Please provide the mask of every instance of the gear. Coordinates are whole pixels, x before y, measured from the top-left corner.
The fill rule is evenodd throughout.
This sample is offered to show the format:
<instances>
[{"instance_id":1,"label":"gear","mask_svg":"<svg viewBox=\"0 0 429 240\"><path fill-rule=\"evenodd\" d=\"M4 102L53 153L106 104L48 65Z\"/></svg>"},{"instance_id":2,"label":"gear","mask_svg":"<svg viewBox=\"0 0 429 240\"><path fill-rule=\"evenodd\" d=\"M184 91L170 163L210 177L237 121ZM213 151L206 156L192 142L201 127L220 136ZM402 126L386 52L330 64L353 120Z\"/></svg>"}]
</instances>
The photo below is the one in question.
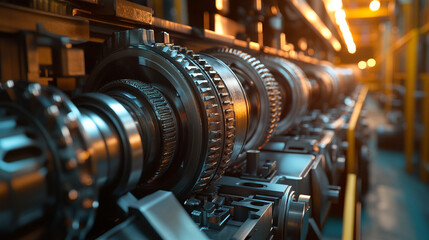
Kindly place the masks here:
<instances>
[{"instance_id":1,"label":"gear","mask_svg":"<svg viewBox=\"0 0 429 240\"><path fill-rule=\"evenodd\" d=\"M261 60L274 76L281 87L283 94L283 112L276 131L280 134L284 133L297 123L307 111L309 103L309 84L306 79L304 72L295 64L285 59L269 56L271 57L262 57Z\"/></svg>"},{"instance_id":2,"label":"gear","mask_svg":"<svg viewBox=\"0 0 429 240\"><path fill-rule=\"evenodd\" d=\"M54 162L52 164L56 171L47 174L51 177L56 177L55 186L50 186L56 195L56 214L63 219L54 219L52 224L56 225L60 221L66 228L63 233L68 238L74 238L78 236L83 236L81 232L87 232L92 225L95 214L95 209L98 205L97 198L97 186L95 185L94 172L90 162L91 157L88 151L81 125L79 121L80 113L77 109L71 102L66 95L56 89L48 87L43 87L35 82L30 84L21 82L16 84L9 80L5 85L11 104L18 104L26 108L35 118L39 126L44 126L47 139L56 139L53 141L46 140L52 150Z\"/></svg>"},{"instance_id":3,"label":"gear","mask_svg":"<svg viewBox=\"0 0 429 240\"><path fill-rule=\"evenodd\" d=\"M179 197L185 196L192 192L199 191L208 186L219 169L221 162L227 162L229 143L224 144L226 138L233 129L225 129L226 118L224 108L223 97L218 96L222 87L220 82L217 87L213 84L210 76L213 72L200 67L199 63L180 51L180 47L162 43L153 43L153 31L142 29L135 29L116 33L106 41L104 49L104 58L94 70L86 86L86 91L94 91L111 82L120 79L137 79L147 83L151 83L167 97L173 103L175 108L184 108L179 110L182 123L179 139L187 139L179 143L184 149L177 154L177 158L172 164L168 171L170 178L154 182L150 188L169 188ZM232 116L226 108L228 112L227 116Z\"/></svg>"},{"instance_id":4,"label":"gear","mask_svg":"<svg viewBox=\"0 0 429 240\"><path fill-rule=\"evenodd\" d=\"M177 149L177 130L178 132L177 122L171 106L161 92L149 84L147 84L137 80L133 80L125 79L112 82L100 89L101 92L108 92L111 90L120 89L129 90L136 93L139 96L144 97L147 102L150 103L152 110L156 116L161 137L161 149L159 155L158 163L156 169L151 176L147 177L147 182L150 183L165 173L171 164Z\"/></svg>"},{"instance_id":5,"label":"gear","mask_svg":"<svg viewBox=\"0 0 429 240\"><path fill-rule=\"evenodd\" d=\"M218 48L214 49L211 49L206 52L220 58L229 65L234 65L233 61L238 60L250 67L256 73L258 77L262 82L264 86L266 93L268 97L269 117L265 123L264 128L263 139L256 141L256 145L255 143L254 146L248 146L247 149L254 148L261 149L269 140L273 134L278 123L280 119L281 111L281 95L277 81L275 80L273 76L269 71L260 61L248 54L236 49L228 48ZM237 58L233 60L225 60L225 55L235 56ZM255 138L259 137L257 132Z\"/></svg>"},{"instance_id":6,"label":"gear","mask_svg":"<svg viewBox=\"0 0 429 240\"><path fill-rule=\"evenodd\" d=\"M43 211L37 211L43 208L48 194L46 183L48 176L47 166L52 163L53 159L48 156L53 156L52 151L49 147L40 126L36 125L36 120L22 108L11 104L7 106L4 101L0 106L0 160L2 167L0 167L0 181L5 188L2 195L4 205L4 209L10 209L10 214L2 214L10 217L3 218L3 224L0 225L0 232L8 232L15 231L20 224L24 225L31 222L32 218L27 217L28 215L40 217ZM36 177L44 181L27 181L22 184L13 184L21 179L33 179ZM42 169L36 173L35 169ZM10 193L6 197L4 193ZM31 193L31 199L27 198ZM18 211L11 211L15 209Z\"/></svg>"},{"instance_id":7,"label":"gear","mask_svg":"<svg viewBox=\"0 0 429 240\"><path fill-rule=\"evenodd\" d=\"M118 32L114 32L112 36L106 39L103 45L103 56L107 56L113 52L126 48L130 46L147 45L151 45L155 43L154 31L151 29L144 29L140 28L138 29L134 29L123 31Z\"/></svg>"},{"instance_id":8,"label":"gear","mask_svg":"<svg viewBox=\"0 0 429 240\"><path fill-rule=\"evenodd\" d=\"M224 81L220 76L206 60L200 55L195 53L191 50L187 50L187 49L183 47L179 47L178 50L187 56L198 65L200 69L206 73L210 78L211 82L214 86L217 91L217 96L219 96L222 104L223 114L223 126L225 126L225 133L223 143L223 151L221 159L215 174L211 182L212 183L216 182L224 173L229 164L233 150L235 138L235 116L233 103L232 98L230 93L226 87Z\"/></svg>"},{"instance_id":9,"label":"gear","mask_svg":"<svg viewBox=\"0 0 429 240\"><path fill-rule=\"evenodd\" d=\"M176 50L180 48L179 46L174 46L170 44L157 43L153 45L158 49L167 54L183 67L192 78L196 87L199 91L206 110L206 116L208 120L208 151L203 168L197 181L193 188L193 191L197 192L207 187L213 177L214 177L222 158L223 144L222 144L225 132L223 128L223 112L215 91L210 85L209 80L204 76L203 71L194 64L193 61L189 61L185 59L185 55Z\"/></svg>"}]
</instances>

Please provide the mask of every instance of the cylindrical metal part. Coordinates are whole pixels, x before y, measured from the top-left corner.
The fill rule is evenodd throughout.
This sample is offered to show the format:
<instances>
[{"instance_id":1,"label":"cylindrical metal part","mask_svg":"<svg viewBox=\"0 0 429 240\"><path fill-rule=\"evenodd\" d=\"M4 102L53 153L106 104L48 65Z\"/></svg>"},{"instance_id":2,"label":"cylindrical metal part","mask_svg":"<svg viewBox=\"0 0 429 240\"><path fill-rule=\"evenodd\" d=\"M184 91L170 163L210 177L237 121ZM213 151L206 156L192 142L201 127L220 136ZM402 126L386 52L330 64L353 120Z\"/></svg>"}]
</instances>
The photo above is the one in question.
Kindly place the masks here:
<instances>
[{"instance_id":1,"label":"cylindrical metal part","mask_svg":"<svg viewBox=\"0 0 429 240\"><path fill-rule=\"evenodd\" d=\"M7 109L0 104L0 132L0 218L2 222L0 225L0 232L11 232L22 226L42 217L45 213L43 208L49 195L48 190L48 169L44 166L47 161L46 157L50 154L47 143L42 134L32 122L33 118L22 111L15 111L12 109Z\"/></svg>"},{"instance_id":2,"label":"cylindrical metal part","mask_svg":"<svg viewBox=\"0 0 429 240\"><path fill-rule=\"evenodd\" d=\"M307 235L308 229L308 223L310 214L309 210L310 206L310 196L306 195L300 195L296 201L291 201L289 207L287 215L287 239L296 239L305 240Z\"/></svg>"},{"instance_id":3,"label":"cylindrical metal part","mask_svg":"<svg viewBox=\"0 0 429 240\"><path fill-rule=\"evenodd\" d=\"M246 173L253 176L258 176L259 171L260 157L260 151L258 150L247 150L246 153Z\"/></svg>"},{"instance_id":4,"label":"cylindrical metal part","mask_svg":"<svg viewBox=\"0 0 429 240\"><path fill-rule=\"evenodd\" d=\"M277 127L277 133L280 134L284 133L301 120L301 119L307 112L310 101L310 87L307 79L304 73L296 64L284 59L271 57L262 57L261 60L273 75L278 83L282 93L282 112L280 120Z\"/></svg>"},{"instance_id":5,"label":"cylindrical metal part","mask_svg":"<svg viewBox=\"0 0 429 240\"><path fill-rule=\"evenodd\" d=\"M245 150L262 148L269 140L274 133L282 111L281 96L278 84L268 69L258 60L252 56L237 49L223 48L208 50L208 53L224 62L235 74L238 78L244 89L248 100L249 118L249 127Z\"/></svg>"},{"instance_id":6,"label":"cylindrical metal part","mask_svg":"<svg viewBox=\"0 0 429 240\"><path fill-rule=\"evenodd\" d=\"M233 103L233 109L235 117L235 139L233 151L231 155L231 162L235 162L239 155L243 151L248 133L249 125L249 101L246 94L244 89L237 77L231 69L224 63L220 60L208 54L204 53L200 53L203 58L216 70L223 80L228 90L231 95Z\"/></svg>"},{"instance_id":7,"label":"cylindrical metal part","mask_svg":"<svg viewBox=\"0 0 429 240\"><path fill-rule=\"evenodd\" d=\"M115 195L119 195L131 190L134 189L141 176L143 163L143 149L139 131L134 120L126 109L116 100L106 95L97 93L92 93L79 96L76 100L78 108L95 111L97 115L102 116L104 122L99 122L103 125L107 124L110 125L110 131L115 132L117 137L113 141L117 142L121 146L120 151L120 164L114 162L112 166L119 166L120 172L113 175L116 180L114 184L115 186L113 192Z\"/></svg>"}]
</instances>

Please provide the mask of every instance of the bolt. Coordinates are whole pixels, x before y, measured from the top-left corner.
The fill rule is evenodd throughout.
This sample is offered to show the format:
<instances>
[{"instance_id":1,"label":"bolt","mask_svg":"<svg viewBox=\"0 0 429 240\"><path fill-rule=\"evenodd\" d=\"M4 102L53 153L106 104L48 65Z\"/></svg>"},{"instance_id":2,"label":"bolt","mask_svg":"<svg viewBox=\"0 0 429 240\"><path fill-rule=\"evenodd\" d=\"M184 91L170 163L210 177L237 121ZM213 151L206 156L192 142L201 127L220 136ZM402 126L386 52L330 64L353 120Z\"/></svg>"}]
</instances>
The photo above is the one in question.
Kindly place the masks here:
<instances>
[{"instance_id":1,"label":"bolt","mask_svg":"<svg viewBox=\"0 0 429 240\"><path fill-rule=\"evenodd\" d=\"M5 84L6 88L13 88L14 87L14 83L13 80L8 80L8 82L7 80Z\"/></svg>"},{"instance_id":2,"label":"bolt","mask_svg":"<svg viewBox=\"0 0 429 240\"><path fill-rule=\"evenodd\" d=\"M30 94L36 97L40 95L41 93L41 85L37 83L33 83L28 86L28 90Z\"/></svg>"},{"instance_id":3,"label":"bolt","mask_svg":"<svg viewBox=\"0 0 429 240\"><path fill-rule=\"evenodd\" d=\"M59 140L60 146L64 147L68 145L71 145L73 140L72 140L70 132L68 128L64 126L61 128L61 132L62 136L60 136L58 140Z\"/></svg>"},{"instance_id":4,"label":"bolt","mask_svg":"<svg viewBox=\"0 0 429 240\"><path fill-rule=\"evenodd\" d=\"M16 98L15 92L13 91L14 83L12 80L8 80L5 84L5 89L11 100L15 100Z\"/></svg>"},{"instance_id":5,"label":"bolt","mask_svg":"<svg viewBox=\"0 0 429 240\"><path fill-rule=\"evenodd\" d=\"M57 104L61 103L62 101L62 97L60 95L54 94L52 96L53 101Z\"/></svg>"},{"instance_id":6,"label":"bolt","mask_svg":"<svg viewBox=\"0 0 429 240\"><path fill-rule=\"evenodd\" d=\"M67 125L70 129L74 129L78 127L78 123L77 118L75 114L76 113L70 112L69 112L66 117L65 121Z\"/></svg>"},{"instance_id":7,"label":"bolt","mask_svg":"<svg viewBox=\"0 0 429 240\"><path fill-rule=\"evenodd\" d=\"M59 116L59 110L57 106L56 105L52 105L48 107L46 111L47 111L47 113L49 116L54 118Z\"/></svg>"}]
</instances>

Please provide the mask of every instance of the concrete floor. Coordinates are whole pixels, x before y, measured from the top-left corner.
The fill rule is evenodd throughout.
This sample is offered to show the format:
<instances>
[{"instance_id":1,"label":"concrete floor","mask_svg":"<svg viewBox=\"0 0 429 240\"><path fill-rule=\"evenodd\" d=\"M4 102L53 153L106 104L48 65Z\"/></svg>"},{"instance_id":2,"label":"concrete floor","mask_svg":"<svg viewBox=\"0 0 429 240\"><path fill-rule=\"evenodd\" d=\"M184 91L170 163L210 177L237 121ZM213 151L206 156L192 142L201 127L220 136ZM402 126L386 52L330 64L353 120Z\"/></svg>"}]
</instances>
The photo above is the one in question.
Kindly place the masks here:
<instances>
[{"instance_id":1,"label":"concrete floor","mask_svg":"<svg viewBox=\"0 0 429 240\"><path fill-rule=\"evenodd\" d=\"M407 174L404 169L404 154L401 152L379 150L374 153L374 160L371 165L370 176L371 187L365 199L362 214L362 239L374 240L379 239L388 239L392 240L401 239L412 240L429 239L429 186L423 183L415 176Z\"/></svg>"},{"instance_id":2,"label":"concrete floor","mask_svg":"<svg viewBox=\"0 0 429 240\"><path fill-rule=\"evenodd\" d=\"M377 149L377 139L374 131L374 138L369 142L372 150L372 161L370 165L370 188L363 203L362 213L361 234L362 239L367 240L382 240L386 239L393 240L429 240L429 185L421 182L418 177L417 173L408 175L405 171L405 160L404 153L400 151L392 151ZM378 126L386 124L386 120L382 112L374 100L368 98L365 108L368 114L368 118L369 126L374 130ZM330 219L326 225L324 231L324 239L339 239L341 235L342 224L340 219ZM400 142L404 139L396 139ZM416 156L416 163L419 157Z\"/></svg>"},{"instance_id":3,"label":"concrete floor","mask_svg":"<svg viewBox=\"0 0 429 240\"><path fill-rule=\"evenodd\" d=\"M392 151L377 149L376 138L371 141L372 154L372 162L370 166L370 189L365 198L362 214L362 239L369 240L384 239L397 240L395 239L418 240L429 239L429 185L423 183L419 180L417 172L412 174L405 173L405 157L403 151ZM369 125L374 130L378 126L386 123L383 113L377 105L375 101L369 98L365 107L369 117L368 119ZM415 160L415 168L417 168L418 157L416 153ZM404 139L396 139L400 142Z\"/></svg>"}]
</instances>

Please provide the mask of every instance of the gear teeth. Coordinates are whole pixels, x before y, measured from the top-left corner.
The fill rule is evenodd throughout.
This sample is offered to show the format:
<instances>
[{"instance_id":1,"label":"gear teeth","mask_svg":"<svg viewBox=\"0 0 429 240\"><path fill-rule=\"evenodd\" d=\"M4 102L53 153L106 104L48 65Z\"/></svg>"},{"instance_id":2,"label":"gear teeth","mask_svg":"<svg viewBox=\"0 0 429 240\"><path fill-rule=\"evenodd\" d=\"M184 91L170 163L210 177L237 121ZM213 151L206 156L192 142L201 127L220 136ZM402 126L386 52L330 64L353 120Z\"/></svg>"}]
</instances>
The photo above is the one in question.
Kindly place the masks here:
<instances>
[{"instance_id":1,"label":"gear teeth","mask_svg":"<svg viewBox=\"0 0 429 240\"><path fill-rule=\"evenodd\" d=\"M253 67L261 78L265 86L268 96L269 100L270 112L270 123L266 130L266 136L264 141L262 145L257 148L260 149L270 140L280 119L281 112L282 108L281 97L279 86L273 75L271 73L259 60L252 56L246 53L236 49L230 48L218 48L210 50L216 52L225 53L238 56L244 60Z\"/></svg>"},{"instance_id":2,"label":"gear teeth","mask_svg":"<svg viewBox=\"0 0 429 240\"><path fill-rule=\"evenodd\" d=\"M195 66L188 65L190 66L186 66L185 69L189 72L191 73L197 70L197 67Z\"/></svg>"},{"instance_id":3,"label":"gear teeth","mask_svg":"<svg viewBox=\"0 0 429 240\"><path fill-rule=\"evenodd\" d=\"M195 192L200 191L207 187L216 174L219 168L219 165L223 164L225 156L224 151L223 140L227 134L224 133L221 115L224 116L222 102L217 99L217 94L216 89L213 88L207 78L211 75L203 67L208 64L196 53L183 47L164 44L157 44L152 46L157 48L170 56L178 63L182 65L192 79L195 85L199 91L206 110L206 114L208 121L208 153L201 173L196 183L193 188ZM186 62L187 66L183 66Z\"/></svg>"},{"instance_id":4,"label":"gear teeth","mask_svg":"<svg viewBox=\"0 0 429 240\"><path fill-rule=\"evenodd\" d=\"M193 188L193 191L200 191L219 178L223 173L228 165L232 151L235 139L235 115L233 108L231 95L219 75L214 71L212 66L198 54L183 47L171 44L161 43L154 43L153 30L137 29L122 32L107 40L105 46L109 50L108 54L119 49L126 48L132 46L144 45L155 48L160 54L164 54L181 66L193 80L193 82L200 93L202 101L204 105L208 121L209 132L208 141L208 156L205 160L204 166L213 166L201 173L199 178ZM217 131L221 130L221 136L213 136L209 131ZM221 141L212 142L209 140L221 138ZM232 117L234 121L226 121ZM138 38L128 36L139 36ZM215 152L209 149L215 149Z\"/></svg>"},{"instance_id":5,"label":"gear teeth","mask_svg":"<svg viewBox=\"0 0 429 240\"><path fill-rule=\"evenodd\" d=\"M120 80L118 81L131 86L140 90L147 98L147 100L152 104L152 108L156 115L161 127L160 129L162 146L160 155L161 157L158 166L153 175L148 178L147 182L150 183L157 179L161 176L167 171L173 160L173 158L176 152L177 138L177 124L171 107L166 99L160 91L152 86L152 85L141 82L138 82L134 80Z\"/></svg>"},{"instance_id":6,"label":"gear teeth","mask_svg":"<svg viewBox=\"0 0 429 240\"><path fill-rule=\"evenodd\" d=\"M223 122L225 127L225 134L223 138L223 147L222 158L217 168L214 176L208 184L212 184L216 182L224 173L229 164L230 158L233 151L234 144L235 138L235 113L233 107L232 98L222 79L219 75L207 61L198 54L187 55L193 59L195 63L199 65L200 69L205 71L210 78L216 90L219 97L223 112L222 117ZM211 142L222 142L222 138L214 138ZM217 117L220 115L216 113L217 114L209 115L211 117ZM183 50L179 50L183 53L186 54Z\"/></svg>"},{"instance_id":7,"label":"gear teeth","mask_svg":"<svg viewBox=\"0 0 429 240\"><path fill-rule=\"evenodd\" d=\"M0 138L20 139L11 147L9 143L1 147L2 155L10 150L23 149L15 147L33 147L39 149L41 158L37 161L37 165L50 166L55 173L51 180L56 181L55 188L50 190L58 193L55 203L62 207L56 209L59 216L55 224L63 238L74 239L89 231L91 224L85 225L87 221L95 217L95 207L81 208L85 199L98 201L98 188L95 184L95 172L88 150L87 139L81 125L80 113L67 96L59 90L49 86L42 86L36 83L13 82L10 80L4 84L4 88L0 82L0 98L3 102L3 94L7 94L11 98L3 103L17 104L29 111L29 115L34 116L34 119L19 119L22 117L9 116L6 108L0 110L0 121L5 128L0 127ZM8 173L17 178L24 176L26 172L30 173L33 169L29 171L28 167L36 167L29 158L40 158L29 153L24 161L28 161L25 165ZM36 127L42 126L45 133L40 135L36 131L32 131L32 126L27 121L37 123ZM82 223L78 229L72 228L71 224L63 226L59 224L65 221ZM66 197L71 189L79 194L71 201ZM49 145L42 146L47 142L47 139L56 139L60 141L50 141ZM42 177L51 173L40 173ZM29 137L29 131L35 136ZM46 160L47 155L51 156Z\"/></svg>"}]
</instances>

